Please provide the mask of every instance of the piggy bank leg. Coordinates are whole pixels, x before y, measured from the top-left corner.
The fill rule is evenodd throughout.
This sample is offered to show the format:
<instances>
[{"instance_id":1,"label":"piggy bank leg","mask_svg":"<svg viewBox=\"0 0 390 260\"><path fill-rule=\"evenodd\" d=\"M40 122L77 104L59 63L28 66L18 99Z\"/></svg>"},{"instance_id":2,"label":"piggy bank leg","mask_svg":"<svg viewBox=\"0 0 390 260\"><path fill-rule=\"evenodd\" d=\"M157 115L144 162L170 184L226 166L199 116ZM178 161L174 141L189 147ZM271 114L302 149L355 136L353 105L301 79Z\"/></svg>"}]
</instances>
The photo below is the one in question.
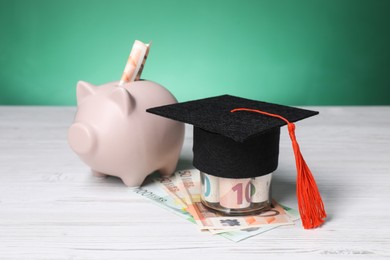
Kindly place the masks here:
<instances>
[{"instance_id":1,"label":"piggy bank leg","mask_svg":"<svg viewBox=\"0 0 390 260\"><path fill-rule=\"evenodd\" d=\"M159 170L160 174L165 177L169 177L170 176L175 172L177 164L177 158L174 159L176 160L171 160L171 162L170 162Z\"/></svg>"},{"instance_id":2,"label":"piggy bank leg","mask_svg":"<svg viewBox=\"0 0 390 260\"><path fill-rule=\"evenodd\" d=\"M126 174L126 176L124 177L120 177L125 184L126 186L133 187L137 187L141 186L141 185L145 179L145 176L147 176L147 174L141 174L137 173L139 174Z\"/></svg>"},{"instance_id":3,"label":"piggy bank leg","mask_svg":"<svg viewBox=\"0 0 390 260\"><path fill-rule=\"evenodd\" d=\"M106 174L99 172L95 170L91 169L92 174L97 177L102 177L100 178L106 177Z\"/></svg>"}]
</instances>

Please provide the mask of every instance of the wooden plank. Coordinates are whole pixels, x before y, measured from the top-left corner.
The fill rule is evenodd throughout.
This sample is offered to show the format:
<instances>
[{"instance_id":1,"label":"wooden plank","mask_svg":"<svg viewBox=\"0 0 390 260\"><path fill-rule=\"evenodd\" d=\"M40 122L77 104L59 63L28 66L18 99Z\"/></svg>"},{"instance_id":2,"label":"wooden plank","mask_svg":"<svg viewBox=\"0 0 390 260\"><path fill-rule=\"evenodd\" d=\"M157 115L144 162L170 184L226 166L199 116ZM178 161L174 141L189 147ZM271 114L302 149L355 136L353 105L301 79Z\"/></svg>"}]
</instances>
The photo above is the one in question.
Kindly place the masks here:
<instances>
[{"instance_id":1,"label":"wooden plank","mask_svg":"<svg viewBox=\"0 0 390 260\"><path fill-rule=\"evenodd\" d=\"M279 228L238 243L231 242L221 237L199 232L196 226L133 194L116 178L98 178L91 175L88 169L68 147L66 137L67 129L72 122L75 111L74 107L0 107L0 259L164 259L168 258L203 259L233 259L286 258L290 259L357 256L367 259L375 257L390 257L390 207L388 201L390 194L390 107L309 107L320 112L319 116L297 123L296 133L304 156L315 176L322 194L329 217L323 228L312 230L303 230L300 226ZM296 208L295 187L295 165L287 131L283 127L281 138L280 161L274 180L273 196L281 202ZM186 137L179 168L191 167L192 129L187 125Z\"/></svg>"}]
</instances>

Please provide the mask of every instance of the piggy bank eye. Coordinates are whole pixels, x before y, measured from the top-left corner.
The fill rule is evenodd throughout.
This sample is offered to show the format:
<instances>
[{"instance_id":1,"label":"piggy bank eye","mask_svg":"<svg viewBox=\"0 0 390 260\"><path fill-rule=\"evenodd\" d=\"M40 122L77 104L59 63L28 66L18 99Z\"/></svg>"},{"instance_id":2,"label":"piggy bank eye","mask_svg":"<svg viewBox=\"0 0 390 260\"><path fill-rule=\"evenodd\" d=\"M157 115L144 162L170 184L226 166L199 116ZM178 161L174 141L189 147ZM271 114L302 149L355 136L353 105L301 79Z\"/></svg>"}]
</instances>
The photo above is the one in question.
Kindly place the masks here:
<instances>
[{"instance_id":1,"label":"piggy bank eye","mask_svg":"<svg viewBox=\"0 0 390 260\"><path fill-rule=\"evenodd\" d=\"M77 84L77 103L78 105L87 97L91 95L95 94L95 86L87 82L81 81L80 80Z\"/></svg>"}]
</instances>

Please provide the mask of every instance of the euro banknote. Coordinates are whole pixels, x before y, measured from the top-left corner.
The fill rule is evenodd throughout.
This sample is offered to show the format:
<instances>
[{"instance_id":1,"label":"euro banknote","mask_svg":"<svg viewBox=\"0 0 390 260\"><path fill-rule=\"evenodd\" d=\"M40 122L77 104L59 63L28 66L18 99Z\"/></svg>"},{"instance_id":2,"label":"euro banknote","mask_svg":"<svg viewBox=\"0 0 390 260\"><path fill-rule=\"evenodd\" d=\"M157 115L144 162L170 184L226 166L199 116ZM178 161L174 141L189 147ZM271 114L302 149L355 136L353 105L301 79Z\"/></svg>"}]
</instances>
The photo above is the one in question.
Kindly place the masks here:
<instances>
[{"instance_id":1,"label":"euro banknote","mask_svg":"<svg viewBox=\"0 0 390 260\"><path fill-rule=\"evenodd\" d=\"M201 229L215 229L220 230L245 229L257 227L270 226L293 225L294 222L281 206L274 201L272 208L260 214L245 216L225 216L214 211L211 211L201 203L200 194L200 180L199 171L195 169L190 170L179 171L171 178L173 183L175 184L176 195L179 196L182 201L187 204L187 211L193 216L195 221Z\"/></svg>"},{"instance_id":2,"label":"euro banknote","mask_svg":"<svg viewBox=\"0 0 390 260\"><path fill-rule=\"evenodd\" d=\"M191 213L189 213L187 203L201 200L197 190L200 184L199 183L199 178L195 178L197 174L196 170L189 170L185 171L179 171L169 178L162 178L156 175L153 175L149 177L142 187L131 189L131 191L141 196L150 200L159 206L164 208L177 215L193 223L197 223ZM207 229L202 227L201 229L210 231L213 234L219 235L232 241L237 242L265 232L280 226L279 224L256 227L231 226L229 227L224 225L222 229L216 228L211 228ZM290 222L299 219L299 215L297 211L291 208L279 205L286 214L289 218ZM181 191L177 185L177 183L182 183ZM183 185L187 189L183 190Z\"/></svg>"}]
</instances>

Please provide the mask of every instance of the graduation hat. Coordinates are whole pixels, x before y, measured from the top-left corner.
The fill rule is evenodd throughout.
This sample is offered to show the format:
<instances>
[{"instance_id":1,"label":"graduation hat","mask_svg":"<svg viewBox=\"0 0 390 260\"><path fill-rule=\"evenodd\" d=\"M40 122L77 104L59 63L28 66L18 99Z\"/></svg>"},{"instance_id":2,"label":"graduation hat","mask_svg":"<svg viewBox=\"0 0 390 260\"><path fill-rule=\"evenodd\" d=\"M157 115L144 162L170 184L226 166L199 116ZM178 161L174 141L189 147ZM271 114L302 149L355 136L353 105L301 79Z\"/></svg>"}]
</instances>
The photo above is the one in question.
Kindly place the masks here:
<instances>
[{"instance_id":1,"label":"graduation hat","mask_svg":"<svg viewBox=\"0 0 390 260\"><path fill-rule=\"evenodd\" d=\"M313 228L322 224L326 215L321 197L314 179L301 154L295 135L295 122L318 114L318 112L270 103L246 99L228 95L214 97L153 108L146 110L151 113L193 125L194 131L193 150L194 154L193 165L198 169L211 175L226 178L248 178L257 177L268 174L276 170L278 163L280 127L287 125L292 143L296 161L297 173L297 199L304 228Z\"/></svg>"}]
</instances>

